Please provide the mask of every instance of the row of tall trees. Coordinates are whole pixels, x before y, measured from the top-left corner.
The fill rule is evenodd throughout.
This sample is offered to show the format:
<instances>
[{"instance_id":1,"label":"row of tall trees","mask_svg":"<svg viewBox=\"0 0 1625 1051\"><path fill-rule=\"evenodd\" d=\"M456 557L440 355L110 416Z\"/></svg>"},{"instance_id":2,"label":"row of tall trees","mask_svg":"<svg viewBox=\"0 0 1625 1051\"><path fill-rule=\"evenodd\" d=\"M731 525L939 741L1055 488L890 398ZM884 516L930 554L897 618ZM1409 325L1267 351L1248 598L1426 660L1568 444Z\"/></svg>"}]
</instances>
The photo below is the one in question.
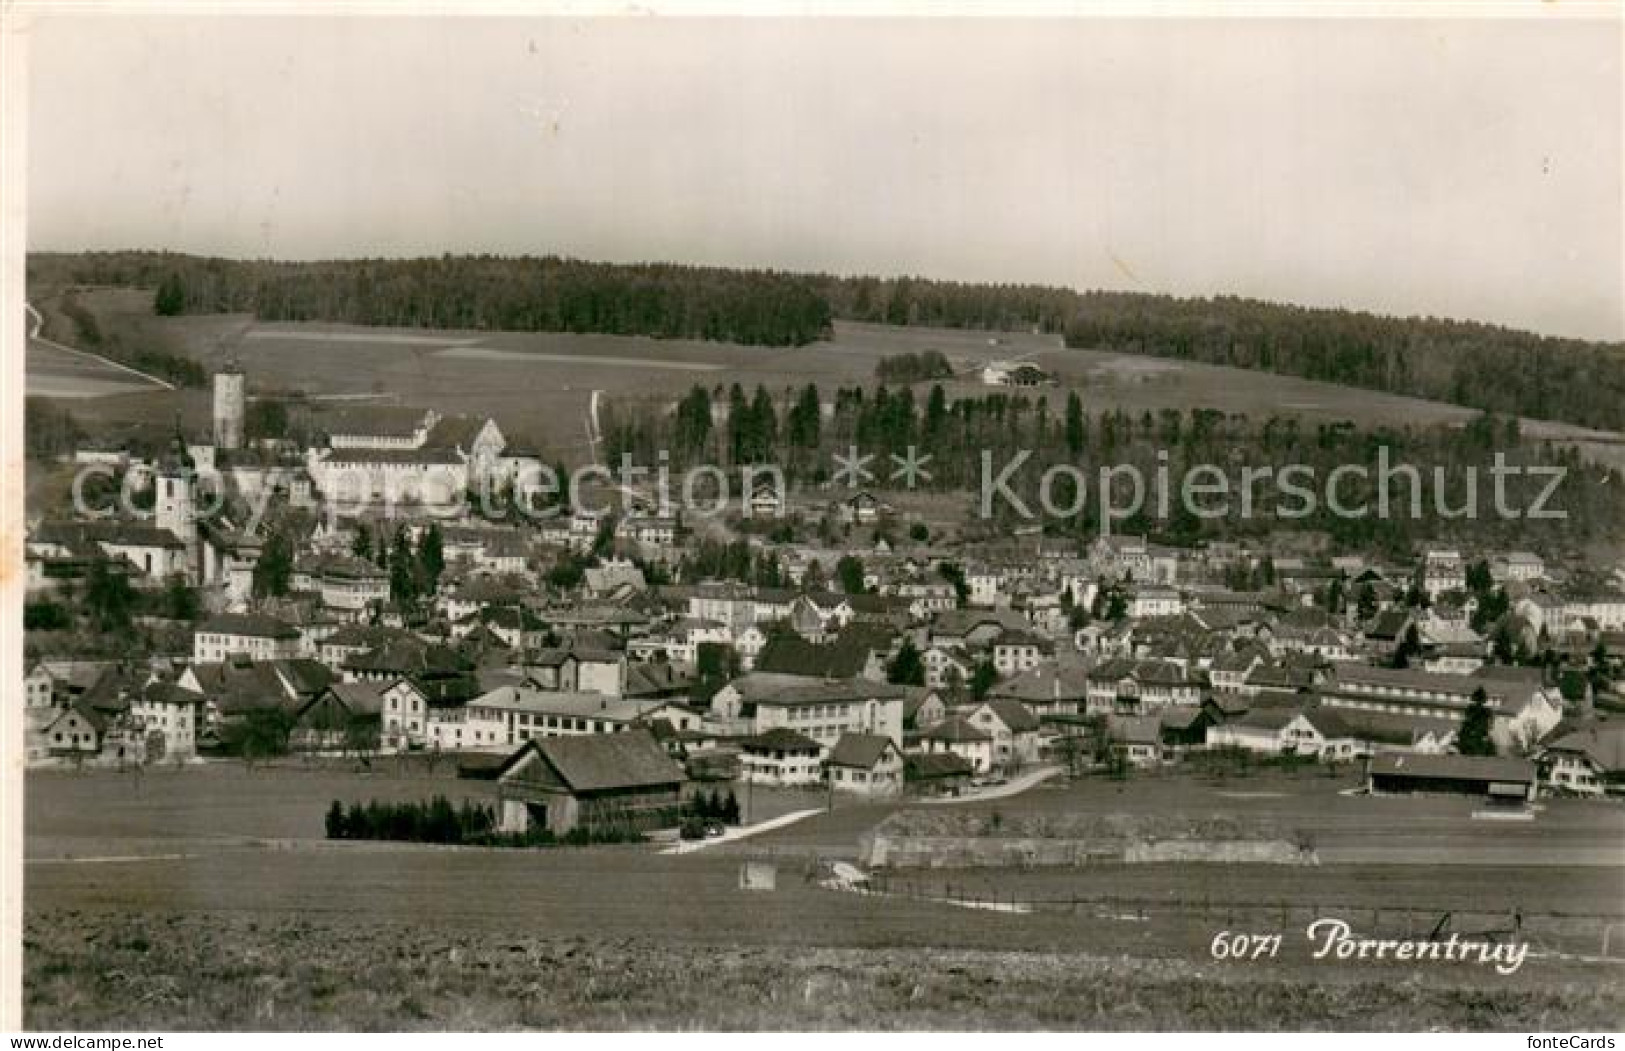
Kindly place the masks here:
<instances>
[{"instance_id":1,"label":"row of tall trees","mask_svg":"<svg viewBox=\"0 0 1625 1051\"><path fill-rule=\"evenodd\" d=\"M949 401L940 384L921 396L913 389L841 387L827 397L814 387L746 395L736 384L730 391L694 387L674 412L649 399L616 400L603 406L610 462L654 465L663 451L676 471L700 464L773 464L794 484L831 481L836 457L854 446L871 457L867 485L880 490L901 486L888 455L912 447L929 461L916 489L980 492L987 477L1020 462L1005 484L1029 508L1047 494L1050 507L1078 504L1077 478L1084 480L1082 506L1071 522L1086 534L1099 530L1105 502L1099 484L1101 467L1132 467L1146 488L1140 515L1114 524L1116 531L1150 532L1176 544L1219 535L1256 535L1280 528L1325 530L1344 548L1407 550L1419 540L1471 530L1478 542L1527 540L1552 522L1524 517L1531 509L1561 515L1566 536L1577 544L1606 537L1625 508L1625 493L1572 448L1524 439L1515 421L1486 414L1463 428L1440 426L1361 427L1349 422L1311 423L1292 416L1253 417L1200 408L1130 414L1119 409L1088 413L1074 392L1056 400L1042 394L996 392ZM1228 512L1214 517L1196 514L1181 496L1181 481L1197 468L1222 470L1229 485ZM1287 477L1274 473L1246 483L1244 469L1279 471L1290 464L1307 472L1316 505L1302 516ZM1503 474L1503 506L1520 517L1500 513L1491 472L1498 460L1517 474ZM1346 515L1324 498L1336 471L1339 507L1367 508L1365 515ZM1544 495L1550 469L1566 472L1554 492ZM1133 493L1126 485L1114 491L1119 508ZM718 404L730 406L716 426L709 425ZM1016 510L1001 497L994 511ZM818 419L816 427L795 424L802 417ZM1170 497L1159 503L1157 485Z\"/></svg>"}]
</instances>

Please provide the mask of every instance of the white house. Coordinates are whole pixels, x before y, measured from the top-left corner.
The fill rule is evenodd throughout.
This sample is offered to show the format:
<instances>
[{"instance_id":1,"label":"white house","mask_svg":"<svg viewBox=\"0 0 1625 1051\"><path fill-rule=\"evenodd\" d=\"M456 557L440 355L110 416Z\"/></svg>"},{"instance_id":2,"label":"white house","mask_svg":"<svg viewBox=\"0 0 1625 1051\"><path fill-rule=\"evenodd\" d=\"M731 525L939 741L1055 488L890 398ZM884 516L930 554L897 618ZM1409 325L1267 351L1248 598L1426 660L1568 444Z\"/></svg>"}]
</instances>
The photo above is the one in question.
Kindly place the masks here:
<instances>
[{"instance_id":1,"label":"white house","mask_svg":"<svg viewBox=\"0 0 1625 1051\"><path fill-rule=\"evenodd\" d=\"M833 788L869 797L884 798L901 795L904 785L904 758L899 746L888 737L866 734L844 734L836 742L825 763L826 777Z\"/></svg>"},{"instance_id":2,"label":"white house","mask_svg":"<svg viewBox=\"0 0 1625 1051\"><path fill-rule=\"evenodd\" d=\"M193 663L213 663L225 661L235 656L246 656L256 661L296 658L302 654L302 638L300 632L290 625L273 617L257 614L227 614L215 615L201 624L194 633Z\"/></svg>"}]
</instances>

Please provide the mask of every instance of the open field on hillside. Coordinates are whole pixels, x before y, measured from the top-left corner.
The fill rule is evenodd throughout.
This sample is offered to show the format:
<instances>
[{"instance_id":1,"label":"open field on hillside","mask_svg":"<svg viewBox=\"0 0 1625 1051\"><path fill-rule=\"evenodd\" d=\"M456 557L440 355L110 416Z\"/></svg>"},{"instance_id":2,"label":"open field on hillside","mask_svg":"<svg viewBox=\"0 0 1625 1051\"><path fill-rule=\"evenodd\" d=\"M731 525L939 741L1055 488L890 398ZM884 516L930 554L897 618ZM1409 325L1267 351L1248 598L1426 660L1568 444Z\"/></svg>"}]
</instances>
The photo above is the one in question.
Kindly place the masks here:
<instances>
[{"instance_id":1,"label":"open field on hillside","mask_svg":"<svg viewBox=\"0 0 1625 1051\"><path fill-rule=\"evenodd\" d=\"M1129 413L1198 406L1264 418L1273 413L1297 414L1314 421L1350 419L1369 424L1463 423L1474 413L1461 407L1287 377L1134 355L1066 349L1052 336L837 323L834 340L799 348L764 348L718 343L575 334L374 329L321 323L260 323L241 315L151 318L149 294L129 291L97 291L81 297L108 328L137 321L172 349L212 366L236 353L249 373L251 390L297 390L313 396L435 406L449 413L491 413L510 434L574 464L586 458L586 414L592 389L614 396L680 395L694 384L764 384L769 390L873 382L876 362L887 355L936 349L961 370L990 359L1029 359L1056 373L1061 385L1039 391L1057 403L1075 388L1091 411L1120 408ZM169 418L174 410L171 396L144 394L100 399L84 407L91 419ZM1593 433L1565 425L1531 424L1531 434L1575 440ZM952 395L982 394L991 389L969 381L946 384ZM1587 447L1610 456L1625 452L1605 444Z\"/></svg>"},{"instance_id":2,"label":"open field on hillside","mask_svg":"<svg viewBox=\"0 0 1625 1051\"><path fill-rule=\"evenodd\" d=\"M1583 964L1549 955L1554 950L1595 952L1599 932L1588 927L1547 938L1511 977L1469 966L1313 962L1302 931L1313 907L1414 904L1479 913L1512 907L1619 913L1621 868L1333 863L1314 868L1191 865L1105 866L1065 873L955 872L956 885L1029 898L1103 896L1170 904L1128 915L1084 907L1022 915L965 908L936 901L836 893L809 882L816 857L851 856L858 838L896 806L837 799L835 812L750 841L676 857L634 847L509 851L321 841L321 818L328 801L486 795L491 786L381 762L367 775L346 767L245 769L233 764L145 773L31 773L27 779L26 986L28 1025L87 1028L117 1017L127 1026L387 1027L520 1026L902 1027L1403 1026L1423 1017L1444 1028L1616 1024L1625 1017L1614 964ZM1328 812L1327 826L1362 827L1334 805L1375 803L1318 792L1318 780L1264 777L1223 784L1090 781L993 803L1011 822L1061 808L1167 807L1180 792L1189 809ZM1218 966L1207 957L1214 933L1244 924L1287 935L1277 962ZM743 857L775 859L778 890L754 895L736 889ZM1620 843L1613 810L1565 814L1576 836ZM1436 812L1428 808L1380 813L1359 833L1375 839ZM1191 912L1196 902L1267 901L1265 913ZM757 800L763 812L807 801L788 792ZM1082 977L1112 995L1077 997ZM1269 1004L1269 1023L1249 1013Z\"/></svg>"},{"instance_id":3,"label":"open field on hillside","mask_svg":"<svg viewBox=\"0 0 1625 1051\"><path fill-rule=\"evenodd\" d=\"M29 339L27 345L25 367L26 395L76 400L137 392L154 392L166 389L162 384L89 354L77 353L39 340Z\"/></svg>"}]
</instances>

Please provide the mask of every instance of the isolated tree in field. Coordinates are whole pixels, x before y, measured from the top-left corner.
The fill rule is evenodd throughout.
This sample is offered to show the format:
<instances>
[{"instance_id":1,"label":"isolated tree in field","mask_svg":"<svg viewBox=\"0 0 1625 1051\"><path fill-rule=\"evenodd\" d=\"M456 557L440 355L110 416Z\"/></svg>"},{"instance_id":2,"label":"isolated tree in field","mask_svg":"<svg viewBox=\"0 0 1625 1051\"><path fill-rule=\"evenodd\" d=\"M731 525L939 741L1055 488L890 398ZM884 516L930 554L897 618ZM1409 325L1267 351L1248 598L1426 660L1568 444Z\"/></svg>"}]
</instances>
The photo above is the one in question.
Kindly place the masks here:
<instances>
[{"instance_id":1,"label":"isolated tree in field","mask_svg":"<svg viewBox=\"0 0 1625 1051\"><path fill-rule=\"evenodd\" d=\"M255 598L261 599L286 595L290 588L293 563L293 552L291 543L286 535L279 531L269 536L252 571L252 591Z\"/></svg>"},{"instance_id":2,"label":"isolated tree in field","mask_svg":"<svg viewBox=\"0 0 1625 1051\"><path fill-rule=\"evenodd\" d=\"M887 669L888 682L895 685L925 686L926 669L921 654L912 639L905 639Z\"/></svg>"},{"instance_id":3,"label":"isolated tree in field","mask_svg":"<svg viewBox=\"0 0 1625 1051\"><path fill-rule=\"evenodd\" d=\"M1478 687L1473 693L1462 723L1457 733L1457 749L1460 754L1472 756L1492 756L1496 754L1496 747L1492 735L1493 717L1488 704L1487 694L1483 687Z\"/></svg>"},{"instance_id":4,"label":"isolated tree in field","mask_svg":"<svg viewBox=\"0 0 1625 1051\"><path fill-rule=\"evenodd\" d=\"M154 301L155 312L161 316L177 316L184 312L185 306L185 291L179 275L172 272L164 278L157 290Z\"/></svg>"}]
</instances>

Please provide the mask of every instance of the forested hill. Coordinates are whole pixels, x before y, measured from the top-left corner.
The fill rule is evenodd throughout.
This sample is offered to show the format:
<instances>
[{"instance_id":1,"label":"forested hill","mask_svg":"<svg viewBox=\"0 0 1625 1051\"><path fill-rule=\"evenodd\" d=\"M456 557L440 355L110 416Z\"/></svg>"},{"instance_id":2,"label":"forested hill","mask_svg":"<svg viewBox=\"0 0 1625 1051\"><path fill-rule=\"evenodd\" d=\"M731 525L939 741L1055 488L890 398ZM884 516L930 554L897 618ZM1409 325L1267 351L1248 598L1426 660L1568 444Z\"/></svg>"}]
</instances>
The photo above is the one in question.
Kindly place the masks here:
<instances>
[{"instance_id":1,"label":"forested hill","mask_svg":"<svg viewBox=\"0 0 1625 1051\"><path fill-rule=\"evenodd\" d=\"M1444 401L1495 412L1625 431L1625 344L1555 338L1478 323L1306 308L1231 297L1204 299L1020 285L981 285L908 278L840 277L657 264L618 265L542 257L447 256L421 259L302 262L243 261L149 252L30 255L30 287L94 284L158 288L158 308L165 313L251 312L269 321L315 320L373 325L584 332L717 340L790 347L828 337L831 318L974 329L1039 329L1064 335L1069 346L1107 349L1241 367Z\"/></svg>"},{"instance_id":2,"label":"forested hill","mask_svg":"<svg viewBox=\"0 0 1625 1051\"><path fill-rule=\"evenodd\" d=\"M768 346L802 345L830 335L828 304L806 278L773 272L651 264L618 265L545 257L447 256L436 258L299 262L248 261L151 252L30 255L28 263L29 286L107 285L157 288L160 313L250 312L265 321L322 321L368 325L489 330L582 332L729 341Z\"/></svg>"},{"instance_id":3,"label":"forested hill","mask_svg":"<svg viewBox=\"0 0 1625 1051\"><path fill-rule=\"evenodd\" d=\"M1444 401L1490 411L1625 430L1625 344L1557 338L1483 324L1427 318L1396 318L1346 310L1306 308L1232 297L1207 299L1113 292L1080 292L1041 286L963 284L916 279L828 278L819 285L837 319L981 329L1036 329L1064 335L1068 346L1130 352L1259 370Z\"/></svg>"}]
</instances>

